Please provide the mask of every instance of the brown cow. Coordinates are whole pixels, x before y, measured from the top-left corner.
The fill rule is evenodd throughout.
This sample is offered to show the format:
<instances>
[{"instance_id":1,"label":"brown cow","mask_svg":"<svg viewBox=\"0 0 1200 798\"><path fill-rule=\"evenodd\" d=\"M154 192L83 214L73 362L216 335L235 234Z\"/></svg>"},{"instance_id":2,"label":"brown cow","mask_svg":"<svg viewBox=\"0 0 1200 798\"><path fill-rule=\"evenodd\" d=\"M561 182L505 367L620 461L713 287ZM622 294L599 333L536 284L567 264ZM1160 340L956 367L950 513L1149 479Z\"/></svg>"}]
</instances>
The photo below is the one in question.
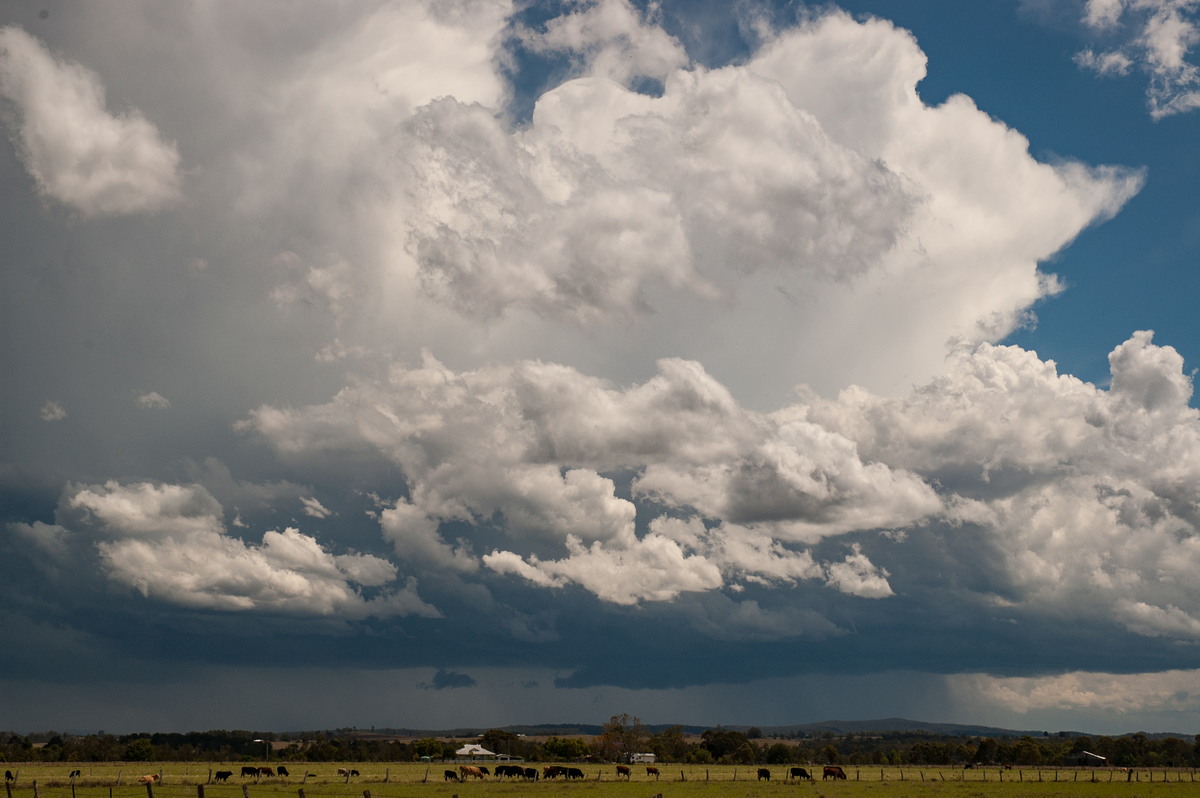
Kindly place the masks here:
<instances>
[{"instance_id":1,"label":"brown cow","mask_svg":"<svg viewBox=\"0 0 1200 798\"><path fill-rule=\"evenodd\" d=\"M660 773L658 767L648 766L647 765L646 770L647 775L653 775L657 781L659 779Z\"/></svg>"},{"instance_id":2,"label":"brown cow","mask_svg":"<svg viewBox=\"0 0 1200 798\"><path fill-rule=\"evenodd\" d=\"M143 784L148 783L153 783L158 782L160 778L159 774L146 774L138 778L138 782Z\"/></svg>"},{"instance_id":3,"label":"brown cow","mask_svg":"<svg viewBox=\"0 0 1200 798\"><path fill-rule=\"evenodd\" d=\"M846 780L846 774L840 766L826 765L823 770L823 780L832 778L836 780Z\"/></svg>"},{"instance_id":4,"label":"brown cow","mask_svg":"<svg viewBox=\"0 0 1200 798\"><path fill-rule=\"evenodd\" d=\"M616 765L616 770L618 777L623 776L630 780L631 777L631 772L629 767L625 765L620 765Z\"/></svg>"},{"instance_id":5,"label":"brown cow","mask_svg":"<svg viewBox=\"0 0 1200 798\"><path fill-rule=\"evenodd\" d=\"M461 780L465 781L469 777L480 779L484 779L484 774L481 768L474 766L461 765L459 769L461 776Z\"/></svg>"}]
</instances>

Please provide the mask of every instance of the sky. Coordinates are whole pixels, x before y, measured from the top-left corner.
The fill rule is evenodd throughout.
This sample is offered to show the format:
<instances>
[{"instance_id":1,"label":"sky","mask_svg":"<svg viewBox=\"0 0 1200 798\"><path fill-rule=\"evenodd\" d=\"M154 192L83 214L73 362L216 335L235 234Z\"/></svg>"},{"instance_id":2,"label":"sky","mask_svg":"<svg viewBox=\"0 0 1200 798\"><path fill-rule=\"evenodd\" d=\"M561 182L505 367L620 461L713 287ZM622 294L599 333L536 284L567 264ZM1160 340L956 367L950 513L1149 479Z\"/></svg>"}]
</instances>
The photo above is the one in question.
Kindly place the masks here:
<instances>
[{"instance_id":1,"label":"sky","mask_svg":"<svg viewBox=\"0 0 1200 798\"><path fill-rule=\"evenodd\" d=\"M0 4L0 640L0 729L128 732L217 729L422 728L600 722L624 712L651 724L758 725L895 717L1040 730L1200 732L1200 422L1192 381L1200 351L1200 158L1200 0L846 0L842 3L693 0L262 2L45 2Z\"/></svg>"}]
</instances>

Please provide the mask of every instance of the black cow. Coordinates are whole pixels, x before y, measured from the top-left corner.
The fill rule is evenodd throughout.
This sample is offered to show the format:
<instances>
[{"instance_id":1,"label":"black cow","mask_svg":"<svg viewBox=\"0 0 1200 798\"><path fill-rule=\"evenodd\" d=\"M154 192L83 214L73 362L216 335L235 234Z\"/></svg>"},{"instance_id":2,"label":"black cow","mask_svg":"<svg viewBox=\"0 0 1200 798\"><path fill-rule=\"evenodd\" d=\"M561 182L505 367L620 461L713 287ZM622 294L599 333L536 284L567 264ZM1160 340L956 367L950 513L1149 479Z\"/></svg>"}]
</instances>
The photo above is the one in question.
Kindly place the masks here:
<instances>
[{"instance_id":1,"label":"black cow","mask_svg":"<svg viewBox=\"0 0 1200 798\"><path fill-rule=\"evenodd\" d=\"M285 766L276 766L276 774L281 777L287 777L290 775L289 772Z\"/></svg>"},{"instance_id":2,"label":"black cow","mask_svg":"<svg viewBox=\"0 0 1200 798\"><path fill-rule=\"evenodd\" d=\"M522 776L527 780L537 781L539 777L539 774L536 768L530 767L523 768Z\"/></svg>"},{"instance_id":3,"label":"black cow","mask_svg":"<svg viewBox=\"0 0 1200 798\"><path fill-rule=\"evenodd\" d=\"M771 775L770 770L765 768L760 768L757 772L757 780L766 780L770 781Z\"/></svg>"},{"instance_id":4,"label":"black cow","mask_svg":"<svg viewBox=\"0 0 1200 798\"><path fill-rule=\"evenodd\" d=\"M812 780L812 776L805 768L799 767L794 767L790 769L789 776L794 779L801 779Z\"/></svg>"},{"instance_id":5,"label":"black cow","mask_svg":"<svg viewBox=\"0 0 1200 798\"><path fill-rule=\"evenodd\" d=\"M15 777L10 770L5 770L5 781L10 782L15 781Z\"/></svg>"},{"instance_id":6,"label":"black cow","mask_svg":"<svg viewBox=\"0 0 1200 798\"><path fill-rule=\"evenodd\" d=\"M214 777L214 781L220 782L224 782L233 775L232 771L224 770L215 772Z\"/></svg>"},{"instance_id":7,"label":"black cow","mask_svg":"<svg viewBox=\"0 0 1200 798\"><path fill-rule=\"evenodd\" d=\"M69 778L73 779L81 775L81 771L77 769L70 771Z\"/></svg>"},{"instance_id":8,"label":"black cow","mask_svg":"<svg viewBox=\"0 0 1200 798\"><path fill-rule=\"evenodd\" d=\"M840 766L834 766L830 765L823 768L823 780L832 778L836 780L846 780L846 774Z\"/></svg>"},{"instance_id":9,"label":"black cow","mask_svg":"<svg viewBox=\"0 0 1200 798\"><path fill-rule=\"evenodd\" d=\"M543 774L544 778L553 779L557 778L560 775L566 775L567 769L562 766L546 766L543 770Z\"/></svg>"},{"instance_id":10,"label":"black cow","mask_svg":"<svg viewBox=\"0 0 1200 798\"><path fill-rule=\"evenodd\" d=\"M570 768L566 768L566 779L584 779L584 775L581 769L568 767Z\"/></svg>"},{"instance_id":11,"label":"black cow","mask_svg":"<svg viewBox=\"0 0 1200 798\"><path fill-rule=\"evenodd\" d=\"M259 770L257 766L243 766L241 769L241 777L255 777L259 775Z\"/></svg>"},{"instance_id":12,"label":"black cow","mask_svg":"<svg viewBox=\"0 0 1200 798\"><path fill-rule=\"evenodd\" d=\"M444 771L444 781L459 781L458 775L456 771L448 769Z\"/></svg>"}]
</instances>

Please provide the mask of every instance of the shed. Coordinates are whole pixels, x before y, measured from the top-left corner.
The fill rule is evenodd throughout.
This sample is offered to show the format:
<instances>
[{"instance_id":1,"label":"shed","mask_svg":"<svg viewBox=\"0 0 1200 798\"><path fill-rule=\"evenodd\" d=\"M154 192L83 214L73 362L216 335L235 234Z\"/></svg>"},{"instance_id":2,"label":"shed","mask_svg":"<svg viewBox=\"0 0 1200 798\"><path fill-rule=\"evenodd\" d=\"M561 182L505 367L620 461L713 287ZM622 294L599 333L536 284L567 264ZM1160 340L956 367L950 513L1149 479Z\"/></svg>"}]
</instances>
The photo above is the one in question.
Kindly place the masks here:
<instances>
[{"instance_id":1,"label":"shed","mask_svg":"<svg viewBox=\"0 0 1200 798\"><path fill-rule=\"evenodd\" d=\"M1065 764L1072 766L1095 767L1105 767L1109 766L1109 761L1105 757L1086 751L1080 751L1067 755L1064 760Z\"/></svg>"}]
</instances>

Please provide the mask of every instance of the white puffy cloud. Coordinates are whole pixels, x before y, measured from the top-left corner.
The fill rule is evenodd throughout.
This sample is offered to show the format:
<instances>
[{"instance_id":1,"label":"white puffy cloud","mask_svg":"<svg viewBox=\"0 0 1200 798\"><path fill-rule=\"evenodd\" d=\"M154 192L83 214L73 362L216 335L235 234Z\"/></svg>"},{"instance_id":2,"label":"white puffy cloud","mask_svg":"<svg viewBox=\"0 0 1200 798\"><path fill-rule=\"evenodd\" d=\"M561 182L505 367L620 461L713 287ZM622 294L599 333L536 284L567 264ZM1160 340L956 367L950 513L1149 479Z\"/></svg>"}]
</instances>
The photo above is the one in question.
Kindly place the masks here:
<instances>
[{"instance_id":1,"label":"white puffy cloud","mask_svg":"<svg viewBox=\"0 0 1200 798\"><path fill-rule=\"evenodd\" d=\"M801 411L764 416L739 407L728 392L694 363L667 360L652 380L622 389L567 368L532 362L456 374L429 356L419 369L394 366L383 381L359 381L328 404L287 410L263 406L238 426L259 433L286 455L301 460L319 453L373 446L403 469L410 495L380 512L380 525L400 556L428 566L467 572L476 566L468 541L446 542L438 530L442 522L499 523L511 543L531 546L527 554L497 549L481 559L493 571L516 574L547 588L575 582L606 600L621 603L672 598L682 592L721 588L729 577L759 582L821 580L844 592L874 597L890 595L885 578L860 551L826 569L807 551L788 546L854 530L911 523L941 509L934 491L910 474L860 460L851 441L804 421ZM681 518L651 517L649 534L635 535L636 508L601 471L637 469L633 495L673 508Z\"/></svg>"},{"instance_id":2,"label":"white puffy cloud","mask_svg":"<svg viewBox=\"0 0 1200 798\"><path fill-rule=\"evenodd\" d=\"M154 391L139 393L134 397L134 401L137 406L148 409L167 409L171 407L171 402L165 397Z\"/></svg>"},{"instance_id":3,"label":"white puffy cloud","mask_svg":"<svg viewBox=\"0 0 1200 798\"><path fill-rule=\"evenodd\" d=\"M61 402L53 400L46 400L39 409L39 417L46 422L61 421L69 416L64 406Z\"/></svg>"},{"instance_id":4,"label":"white puffy cloud","mask_svg":"<svg viewBox=\"0 0 1200 798\"><path fill-rule=\"evenodd\" d=\"M984 346L954 358L946 376L900 399L885 399L852 389L831 401L815 401L808 417L855 442L863 457L904 469L937 485L946 502L945 520L967 535L982 535L1001 556L1008 594L1004 601L1031 613L1082 618L1101 623L1117 623L1138 634L1196 639L1200 636L1200 605L1188 587L1187 575L1200 565L1200 497L1194 488L1200 475L1200 413L1189 406L1192 379L1183 373L1183 360L1173 348L1155 345L1149 332L1138 332L1111 353L1112 387L1106 391L1055 371L1054 365L1015 347Z\"/></svg>"},{"instance_id":5,"label":"white puffy cloud","mask_svg":"<svg viewBox=\"0 0 1200 798\"><path fill-rule=\"evenodd\" d=\"M412 615L439 617L437 610L419 598L413 578L401 587L365 597L360 588L379 588L397 580L397 568L382 558L364 554L332 555L315 540L293 528L264 532L260 546L252 545L226 534L219 502L202 486L150 483L122 484L111 481L103 485L72 487L63 501L64 510L83 512L78 527L94 538L103 570L108 579L134 588L149 598L189 607L230 611L262 611L288 614L352 618Z\"/></svg>"},{"instance_id":6,"label":"white puffy cloud","mask_svg":"<svg viewBox=\"0 0 1200 798\"><path fill-rule=\"evenodd\" d=\"M333 513L314 497L301 497L300 500L304 514L312 518L323 519L329 518Z\"/></svg>"},{"instance_id":7,"label":"white puffy cloud","mask_svg":"<svg viewBox=\"0 0 1200 798\"><path fill-rule=\"evenodd\" d=\"M135 109L114 113L108 111L103 83L97 74L76 63L55 58L42 43L17 26L0 27L0 95L13 109L9 132L27 170L42 194L89 216L117 215L157 211L178 201L182 196L178 151L174 144L163 139L157 128Z\"/></svg>"},{"instance_id":8,"label":"white puffy cloud","mask_svg":"<svg viewBox=\"0 0 1200 798\"><path fill-rule=\"evenodd\" d=\"M1148 711L1193 711L1200 706L1200 670L1167 670L1159 672L1122 674L1076 671L1043 677L1000 677L981 674L963 674L946 677L951 693L967 703L988 702L1022 714L1045 709L1084 709L1125 714Z\"/></svg>"},{"instance_id":9,"label":"white puffy cloud","mask_svg":"<svg viewBox=\"0 0 1200 798\"><path fill-rule=\"evenodd\" d=\"M1188 60L1191 50L1200 40L1200 25L1197 15L1200 5L1194 0L1088 0L1084 8L1083 22L1088 27L1120 38L1119 43L1112 49L1098 51L1087 47L1076 56L1077 63L1102 75L1125 75L1136 65L1151 78L1147 96L1151 115L1156 119L1200 108L1200 67Z\"/></svg>"},{"instance_id":10,"label":"white puffy cloud","mask_svg":"<svg viewBox=\"0 0 1200 798\"><path fill-rule=\"evenodd\" d=\"M567 52L582 60L581 69L588 74L607 78L623 83L634 77L664 78L674 70L687 65L688 57L680 43L656 25L650 23L625 0L575 0L565 13L549 20L542 31L524 30L519 31L523 44L534 52Z\"/></svg>"},{"instance_id":11,"label":"white puffy cloud","mask_svg":"<svg viewBox=\"0 0 1200 798\"><path fill-rule=\"evenodd\" d=\"M530 125L513 131L488 107L448 97L418 108L397 139L406 228L391 244L390 287L415 268L423 291L463 314L488 320L488 353L535 352L557 361L592 346L602 374L627 382L664 354L700 360L738 395L776 403L801 375L819 390L854 382L891 393L937 373L949 340L973 344L1002 337L1027 320L1030 305L1062 288L1037 266L1088 226L1113 214L1143 183L1137 170L1034 161L1026 138L981 111L961 94L934 108L923 104L915 89L925 70L925 57L909 34L881 20L860 21L832 12L792 30L776 32L744 63L711 70L682 64L665 72L661 96L641 94L597 70L565 82L539 96ZM458 331L445 344L461 360L482 360ZM584 6L584 16L624 7L608 2ZM562 335L545 336L547 325L564 325Z\"/></svg>"}]
</instances>

